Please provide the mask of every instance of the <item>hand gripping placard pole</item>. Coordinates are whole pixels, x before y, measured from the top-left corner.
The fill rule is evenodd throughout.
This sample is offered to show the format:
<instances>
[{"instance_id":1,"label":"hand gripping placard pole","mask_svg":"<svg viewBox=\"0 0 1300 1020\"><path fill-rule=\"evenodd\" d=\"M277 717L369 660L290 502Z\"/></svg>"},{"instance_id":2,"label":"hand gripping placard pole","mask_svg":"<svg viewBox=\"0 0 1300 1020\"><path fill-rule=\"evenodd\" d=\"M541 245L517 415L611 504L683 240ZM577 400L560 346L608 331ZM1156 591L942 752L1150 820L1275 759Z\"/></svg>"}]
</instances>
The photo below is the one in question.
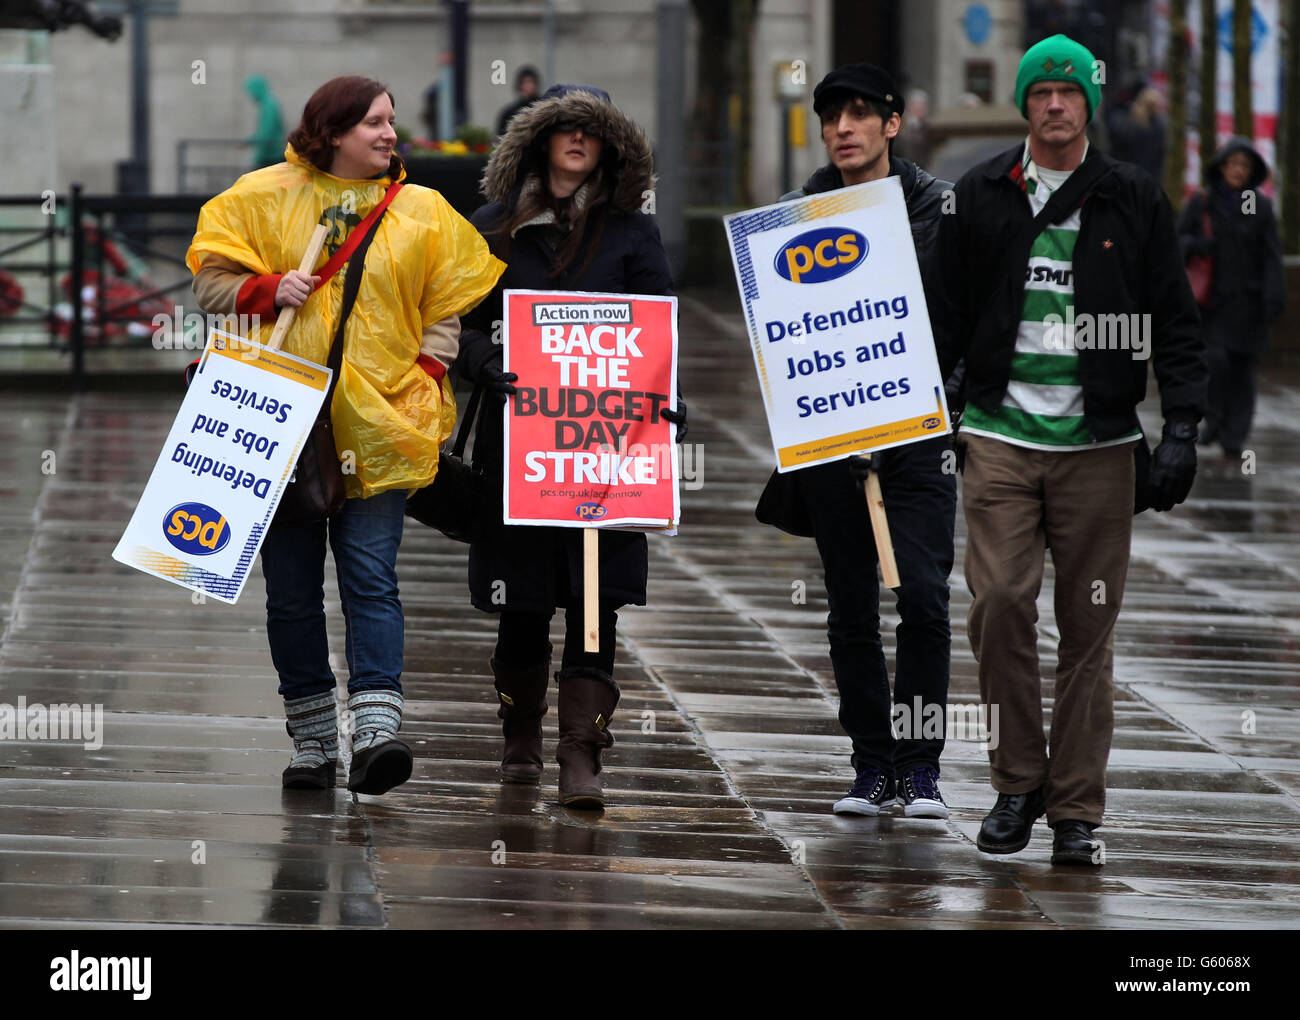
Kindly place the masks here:
<instances>
[{"instance_id":1,"label":"hand gripping placard pole","mask_svg":"<svg viewBox=\"0 0 1300 1020\"><path fill-rule=\"evenodd\" d=\"M327 227L323 224L318 224L308 244L306 251L298 268L300 272L311 275L328 235ZM267 345L272 350L278 350L282 345L288 330L293 321L298 309L287 305L280 311L277 321Z\"/></svg>"}]
</instances>

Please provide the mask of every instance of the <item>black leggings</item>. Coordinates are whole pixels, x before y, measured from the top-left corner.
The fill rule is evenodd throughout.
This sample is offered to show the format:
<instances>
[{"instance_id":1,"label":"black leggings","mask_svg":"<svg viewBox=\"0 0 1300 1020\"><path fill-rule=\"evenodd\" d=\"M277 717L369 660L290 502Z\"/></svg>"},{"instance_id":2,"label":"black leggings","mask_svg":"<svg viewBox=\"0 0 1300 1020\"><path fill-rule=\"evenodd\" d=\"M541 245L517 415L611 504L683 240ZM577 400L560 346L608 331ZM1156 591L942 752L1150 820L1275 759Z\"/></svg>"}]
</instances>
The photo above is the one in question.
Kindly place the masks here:
<instances>
[{"instance_id":1,"label":"black leggings","mask_svg":"<svg viewBox=\"0 0 1300 1020\"><path fill-rule=\"evenodd\" d=\"M500 615L495 658L507 666L522 668L544 661L550 656L549 630L551 614L537 612L505 610ZM599 607L600 650L595 653L583 652L584 632L582 607L579 603L565 608L566 630L561 668L581 667L594 668L612 676L615 655L616 641L617 605L601 600Z\"/></svg>"}]
</instances>

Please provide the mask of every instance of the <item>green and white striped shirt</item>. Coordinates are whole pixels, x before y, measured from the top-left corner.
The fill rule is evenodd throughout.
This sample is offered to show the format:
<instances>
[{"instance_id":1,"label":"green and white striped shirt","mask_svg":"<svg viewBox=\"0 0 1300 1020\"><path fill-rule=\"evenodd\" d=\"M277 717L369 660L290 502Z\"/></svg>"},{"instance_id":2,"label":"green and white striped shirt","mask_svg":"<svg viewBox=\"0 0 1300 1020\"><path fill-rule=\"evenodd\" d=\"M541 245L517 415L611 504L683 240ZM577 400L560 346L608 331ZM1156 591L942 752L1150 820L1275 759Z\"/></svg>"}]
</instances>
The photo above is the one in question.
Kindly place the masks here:
<instances>
[{"instance_id":1,"label":"green and white striped shirt","mask_svg":"<svg viewBox=\"0 0 1300 1020\"><path fill-rule=\"evenodd\" d=\"M1064 452L1099 448L1133 441L1140 433L1095 443L1083 417L1083 393L1079 375L1078 354L1073 345L1074 299L1073 254L1080 226L1080 209L1076 207L1068 218L1043 230L1033 242L1027 266L1023 305L1007 389L999 408L991 414L973 405L967 406L961 429L1023 447ZM1027 141L1022 159L1026 195L1035 216L1074 171L1053 171L1038 167L1030 157Z\"/></svg>"}]
</instances>

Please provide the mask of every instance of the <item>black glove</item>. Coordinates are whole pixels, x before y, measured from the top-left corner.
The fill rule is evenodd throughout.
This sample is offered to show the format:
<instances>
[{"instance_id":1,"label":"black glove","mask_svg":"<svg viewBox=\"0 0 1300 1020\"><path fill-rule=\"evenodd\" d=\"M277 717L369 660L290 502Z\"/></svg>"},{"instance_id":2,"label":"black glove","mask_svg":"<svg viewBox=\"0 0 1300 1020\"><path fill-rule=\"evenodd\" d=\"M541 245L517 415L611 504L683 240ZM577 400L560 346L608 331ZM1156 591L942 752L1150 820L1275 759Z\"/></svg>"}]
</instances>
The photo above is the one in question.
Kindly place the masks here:
<instances>
[{"instance_id":1,"label":"black glove","mask_svg":"<svg viewBox=\"0 0 1300 1020\"><path fill-rule=\"evenodd\" d=\"M965 404L965 381L966 367L964 358L959 362L944 383L945 396L950 418L953 422L955 429L959 423Z\"/></svg>"},{"instance_id":2,"label":"black glove","mask_svg":"<svg viewBox=\"0 0 1300 1020\"><path fill-rule=\"evenodd\" d=\"M517 387L513 385L518 379L516 372L505 373L502 369L502 356L499 349L484 362L478 373L476 382L482 386L500 402L504 403L508 397L517 394Z\"/></svg>"},{"instance_id":3,"label":"black glove","mask_svg":"<svg viewBox=\"0 0 1300 1020\"><path fill-rule=\"evenodd\" d=\"M1183 420L1165 424L1162 433L1162 440L1153 453L1148 488L1148 497L1151 508L1157 511L1167 511L1187 498L1195 477L1197 460L1196 451L1197 428L1194 422Z\"/></svg>"},{"instance_id":4,"label":"black glove","mask_svg":"<svg viewBox=\"0 0 1300 1020\"><path fill-rule=\"evenodd\" d=\"M858 482L865 482L873 469L872 454L853 455L848 460L850 473Z\"/></svg>"},{"instance_id":5,"label":"black glove","mask_svg":"<svg viewBox=\"0 0 1300 1020\"><path fill-rule=\"evenodd\" d=\"M676 409L665 408L660 410L660 417L676 425L675 443L681 443L688 432L687 419L687 406L685 401L679 398Z\"/></svg>"}]
</instances>

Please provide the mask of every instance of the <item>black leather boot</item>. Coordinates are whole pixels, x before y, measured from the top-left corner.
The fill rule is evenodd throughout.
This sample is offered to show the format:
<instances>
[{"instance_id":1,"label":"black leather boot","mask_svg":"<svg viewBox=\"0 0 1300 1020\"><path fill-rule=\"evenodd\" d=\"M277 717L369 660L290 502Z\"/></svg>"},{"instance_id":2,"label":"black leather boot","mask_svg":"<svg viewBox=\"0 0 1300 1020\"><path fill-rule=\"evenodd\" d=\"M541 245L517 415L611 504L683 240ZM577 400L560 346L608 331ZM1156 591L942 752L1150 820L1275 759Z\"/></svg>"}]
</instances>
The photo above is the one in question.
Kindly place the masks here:
<instances>
[{"instance_id":1,"label":"black leather boot","mask_svg":"<svg viewBox=\"0 0 1300 1020\"><path fill-rule=\"evenodd\" d=\"M592 668L575 667L563 669L556 675L559 688L559 724L560 736L556 757L560 766L559 797L561 805L583 808L602 808L604 804L603 790L597 774L601 771L600 752L614 744L614 738L608 727L620 696L617 686L610 675Z\"/></svg>"},{"instance_id":2,"label":"black leather boot","mask_svg":"<svg viewBox=\"0 0 1300 1020\"><path fill-rule=\"evenodd\" d=\"M1041 787L1023 794L999 794L994 807L984 820L977 838L977 847L984 852L994 854L1009 854L1019 852L1028 844L1034 822L1045 811L1045 789Z\"/></svg>"},{"instance_id":3,"label":"black leather boot","mask_svg":"<svg viewBox=\"0 0 1300 1020\"><path fill-rule=\"evenodd\" d=\"M502 780L507 782L534 783L539 781L543 770L541 721L548 709L546 697L550 676L550 659L524 668L507 666L494 657L490 662L495 680L495 687L500 704L498 715L503 721L504 748L501 765Z\"/></svg>"},{"instance_id":4,"label":"black leather boot","mask_svg":"<svg viewBox=\"0 0 1300 1020\"><path fill-rule=\"evenodd\" d=\"M1099 842L1093 839L1092 831L1095 826L1081 820L1066 819L1052 824L1053 834L1053 849L1051 864L1069 864L1089 866L1101 866L1104 862L1104 853Z\"/></svg>"}]
</instances>

